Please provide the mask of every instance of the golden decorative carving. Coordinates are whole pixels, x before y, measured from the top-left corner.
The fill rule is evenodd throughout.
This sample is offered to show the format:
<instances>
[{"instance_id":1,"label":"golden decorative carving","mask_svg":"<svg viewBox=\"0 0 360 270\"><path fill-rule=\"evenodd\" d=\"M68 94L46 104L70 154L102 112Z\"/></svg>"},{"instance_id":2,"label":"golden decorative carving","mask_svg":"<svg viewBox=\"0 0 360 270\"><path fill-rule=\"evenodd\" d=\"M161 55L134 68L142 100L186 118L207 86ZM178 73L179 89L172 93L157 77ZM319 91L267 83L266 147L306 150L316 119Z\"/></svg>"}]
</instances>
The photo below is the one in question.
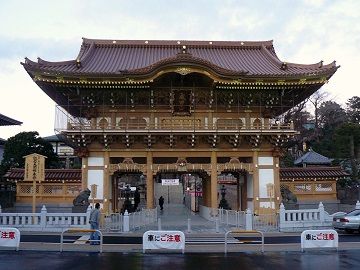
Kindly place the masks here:
<instances>
[{"instance_id":1,"label":"golden decorative carving","mask_svg":"<svg viewBox=\"0 0 360 270\"><path fill-rule=\"evenodd\" d=\"M185 67L178 67L180 68L176 68L175 71L175 72L180 74L182 75L186 75L192 72L193 71L189 68Z\"/></svg>"}]
</instances>

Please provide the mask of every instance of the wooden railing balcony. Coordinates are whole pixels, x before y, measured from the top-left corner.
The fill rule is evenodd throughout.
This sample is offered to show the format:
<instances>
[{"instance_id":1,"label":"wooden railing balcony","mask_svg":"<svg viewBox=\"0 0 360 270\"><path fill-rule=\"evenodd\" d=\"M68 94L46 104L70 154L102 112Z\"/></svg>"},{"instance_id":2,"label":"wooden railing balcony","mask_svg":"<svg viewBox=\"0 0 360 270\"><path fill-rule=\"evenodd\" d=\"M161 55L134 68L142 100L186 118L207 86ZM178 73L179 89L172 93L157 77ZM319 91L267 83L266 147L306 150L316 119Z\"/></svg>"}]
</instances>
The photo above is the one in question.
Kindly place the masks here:
<instances>
[{"instance_id":1,"label":"wooden railing balcony","mask_svg":"<svg viewBox=\"0 0 360 270\"><path fill-rule=\"evenodd\" d=\"M92 117L74 117L63 110L58 110L56 114L55 128L56 132L75 133L79 132L92 133L104 132L111 133L124 133L131 132L135 134L148 133L170 132L179 133L192 133L197 132L206 134L215 132L232 133L256 134L264 132L271 134L284 133L296 133L293 123L282 123L272 119L246 115L243 113L236 114L213 113L209 115L208 113L198 113L191 116L173 116L163 112L151 113L149 112L141 114L115 114L110 112L102 116Z\"/></svg>"},{"instance_id":2,"label":"wooden railing balcony","mask_svg":"<svg viewBox=\"0 0 360 270\"><path fill-rule=\"evenodd\" d=\"M282 133L295 133L294 127L292 123L260 124L239 125L239 124L230 122L226 125L222 123L208 124L195 123L191 119L188 122L180 121L173 119L160 124L152 123L138 123L128 122L115 125L99 123L92 123L89 121L69 120L65 127L55 127L55 131L70 133L85 132L94 133L98 132L119 133L128 133L126 132L139 133L149 132L154 133L164 132L185 133L191 133L195 132L204 133L220 132L227 133L247 133L254 134L262 132L271 134Z\"/></svg>"}]
</instances>

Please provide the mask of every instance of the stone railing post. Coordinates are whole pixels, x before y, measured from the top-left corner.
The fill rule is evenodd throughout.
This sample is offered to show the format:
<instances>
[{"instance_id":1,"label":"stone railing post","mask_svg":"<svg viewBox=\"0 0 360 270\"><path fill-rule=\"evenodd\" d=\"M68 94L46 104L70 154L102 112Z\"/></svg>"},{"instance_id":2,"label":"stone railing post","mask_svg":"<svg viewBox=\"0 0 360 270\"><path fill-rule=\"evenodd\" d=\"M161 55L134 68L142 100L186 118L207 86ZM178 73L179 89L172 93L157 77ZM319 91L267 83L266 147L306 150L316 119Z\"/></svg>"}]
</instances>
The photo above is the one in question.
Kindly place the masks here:
<instances>
[{"instance_id":1,"label":"stone railing post","mask_svg":"<svg viewBox=\"0 0 360 270\"><path fill-rule=\"evenodd\" d=\"M251 210L249 208L246 210L245 221L245 230L249 231L253 230L253 218Z\"/></svg>"},{"instance_id":2,"label":"stone railing post","mask_svg":"<svg viewBox=\"0 0 360 270\"><path fill-rule=\"evenodd\" d=\"M85 222L84 226L90 228L90 222L89 224L90 218L90 214L92 209L90 205L89 205L87 209L86 214Z\"/></svg>"},{"instance_id":3,"label":"stone railing post","mask_svg":"<svg viewBox=\"0 0 360 270\"><path fill-rule=\"evenodd\" d=\"M360 202L358 201L357 201L355 206L355 210L360 210ZM0 214L1 212L1 206L0 208Z\"/></svg>"},{"instance_id":4,"label":"stone railing post","mask_svg":"<svg viewBox=\"0 0 360 270\"><path fill-rule=\"evenodd\" d=\"M129 232L130 230L129 218L129 214L127 210L125 210L125 212L123 216L123 231L125 232Z\"/></svg>"},{"instance_id":5,"label":"stone railing post","mask_svg":"<svg viewBox=\"0 0 360 270\"><path fill-rule=\"evenodd\" d=\"M47 217L47 210L44 204L41 209L40 224L42 230L46 227Z\"/></svg>"},{"instance_id":6,"label":"stone railing post","mask_svg":"<svg viewBox=\"0 0 360 270\"><path fill-rule=\"evenodd\" d=\"M279 213L280 219L280 227L283 223L284 225L285 219L285 210L286 210L282 202L280 205Z\"/></svg>"},{"instance_id":7,"label":"stone railing post","mask_svg":"<svg viewBox=\"0 0 360 270\"><path fill-rule=\"evenodd\" d=\"M321 201L319 204L319 211L320 217L320 221L323 222L325 221L325 215L324 211L325 213L324 207Z\"/></svg>"}]
</instances>

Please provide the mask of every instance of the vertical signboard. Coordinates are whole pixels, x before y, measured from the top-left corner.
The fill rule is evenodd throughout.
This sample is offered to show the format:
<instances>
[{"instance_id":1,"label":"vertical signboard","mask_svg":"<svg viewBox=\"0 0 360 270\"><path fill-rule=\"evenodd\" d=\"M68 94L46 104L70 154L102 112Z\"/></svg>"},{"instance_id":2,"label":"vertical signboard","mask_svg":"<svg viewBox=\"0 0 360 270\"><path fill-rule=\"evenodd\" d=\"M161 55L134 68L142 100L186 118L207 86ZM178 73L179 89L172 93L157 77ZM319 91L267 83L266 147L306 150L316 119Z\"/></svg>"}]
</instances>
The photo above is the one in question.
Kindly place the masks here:
<instances>
[{"instance_id":1,"label":"vertical signboard","mask_svg":"<svg viewBox=\"0 0 360 270\"><path fill-rule=\"evenodd\" d=\"M24 181L38 181L40 182L44 180L45 176L45 159L46 157L35 153L25 156L25 168Z\"/></svg>"},{"instance_id":2,"label":"vertical signboard","mask_svg":"<svg viewBox=\"0 0 360 270\"><path fill-rule=\"evenodd\" d=\"M36 182L41 182L45 180L45 159L46 157L42 155L34 153L29 155L25 156L25 166L24 181L32 181L33 183L33 188L32 192L33 194L33 198L32 207L33 213L35 212L36 198Z\"/></svg>"}]
</instances>

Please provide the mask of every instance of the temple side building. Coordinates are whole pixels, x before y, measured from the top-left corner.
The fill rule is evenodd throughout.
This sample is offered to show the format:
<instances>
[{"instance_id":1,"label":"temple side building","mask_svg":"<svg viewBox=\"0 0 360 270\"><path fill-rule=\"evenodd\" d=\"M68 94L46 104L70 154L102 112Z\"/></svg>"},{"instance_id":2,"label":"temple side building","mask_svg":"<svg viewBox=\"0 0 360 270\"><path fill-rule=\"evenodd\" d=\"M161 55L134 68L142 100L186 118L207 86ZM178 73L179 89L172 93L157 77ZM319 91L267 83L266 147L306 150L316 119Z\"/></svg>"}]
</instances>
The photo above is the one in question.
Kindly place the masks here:
<instances>
[{"instance_id":1,"label":"temple side building","mask_svg":"<svg viewBox=\"0 0 360 270\"><path fill-rule=\"evenodd\" d=\"M280 202L279 156L282 144L297 133L292 124L283 122L281 116L285 112L308 97L326 83L338 68L335 62L325 65L322 61L309 65L295 64L282 61L277 57L272 41L210 41L100 40L84 38L78 55L73 61L51 62L39 58L36 63L26 58L23 66L34 81L46 94L58 104L55 122L55 131L65 137L76 149L77 154L82 157L82 189L97 185L96 201L101 202L106 211L119 211L121 204L121 191L125 185L141 187L145 195L146 207L155 208L156 197L167 192L169 202L177 194L201 196L197 208L204 216L219 205L218 178L231 174L237 179L237 209L252 208L256 213L270 209L276 210ZM162 184L175 183L166 190Z\"/></svg>"}]
</instances>

